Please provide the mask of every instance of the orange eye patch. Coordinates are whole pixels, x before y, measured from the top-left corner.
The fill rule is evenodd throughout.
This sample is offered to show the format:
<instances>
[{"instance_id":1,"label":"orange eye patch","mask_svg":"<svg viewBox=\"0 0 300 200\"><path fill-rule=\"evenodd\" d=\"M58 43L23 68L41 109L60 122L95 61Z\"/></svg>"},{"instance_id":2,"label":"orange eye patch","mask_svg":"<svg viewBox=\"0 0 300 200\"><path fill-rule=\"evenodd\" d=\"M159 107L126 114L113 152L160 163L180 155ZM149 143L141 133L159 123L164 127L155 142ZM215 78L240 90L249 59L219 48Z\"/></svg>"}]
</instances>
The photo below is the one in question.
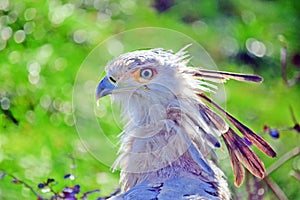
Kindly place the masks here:
<instances>
[{"instance_id":1,"label":"orange eye patch","mask_svg":"<svg viewBox=\"0 0 300 200\"><path fill-rule=\"evenodd\" d=\"M140 83L144 83L148 82L154 78L154 77L157 73L154 69L150 68L141 68L143 69L138 69L133 72L134 79L138 82Z\"/></svg>"}]
</instances>

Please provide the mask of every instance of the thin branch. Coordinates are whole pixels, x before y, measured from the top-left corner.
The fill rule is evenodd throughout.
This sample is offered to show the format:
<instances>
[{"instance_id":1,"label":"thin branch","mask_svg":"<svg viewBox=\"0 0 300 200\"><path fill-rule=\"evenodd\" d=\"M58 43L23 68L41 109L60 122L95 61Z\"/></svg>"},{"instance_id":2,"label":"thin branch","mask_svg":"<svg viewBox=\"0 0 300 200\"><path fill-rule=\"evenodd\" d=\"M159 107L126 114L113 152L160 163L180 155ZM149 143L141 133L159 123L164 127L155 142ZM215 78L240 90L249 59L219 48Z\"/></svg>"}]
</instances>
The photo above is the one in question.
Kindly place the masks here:
<instances>
[{"instance_id":1,"label":"thin branch","mask_svg":"<svg viewBox=\"0 0 300 200\"><path fill-rule=\"evenodd\" d=\"M6 173L6 175L12 178L14 180L12 181L17 181L18 184L21 184L27 188L37 197L42 200L43 199L40 194L39 194L34 190L32 186L31 186L27 183L19 179L15 176L11 174ZM4 170L3 172L5 172Z\"/></svg>"},{"instance_id":2,"label":"thin branch","mask_svg":"<svg viewBox=\"0 0 300 200\"><path fill-rule=\"evenodd\" d=\"M300 173L293 171L292 175L296 180L300 181Z\"/></svg>"},{"instance_id":3,"label":"thin branch","mask_svg":"<svg viewBox=\"0 0 300 200\"><path fill-rule=\"evenodd\" d=\"M251 184L250 175L248 171L246 171L246 175L245 182L246 190L248 194L248 199L252 200L250 199L252 199L252 195Z\"/></svg>"},{"instance_id":4,"label":"thin branch","mask_svg":"<svg viewBox=\"0 0 300 200\"><path fill-rule=\"evenodd\" d=\"M73 178L77 178L76 175L76 166L77 168L76 164L76 160L72 154L68 154L70 155L67 155L70 160L71 160L71 164L70 169L71 167L71 174L75 177Z\"/></svg>"},{"instance_id":5,"label":"thin branch","mask_svg":"<svg viewBox=\"0 0 300 200\"><path fill-rule=\"evenodd\" d=\"M273 172L276 170L282 165L289 160L296 156L300 154L300 147L295 147L295 148L285 154L278 159L277 162L276 162L272 165L266 170L265 177L267 177Z\"/></svg>"},{"instance_id":6,"label":"thin branch","mask_svg":"<svg viewBox=\"0 0 300 200\"><path fill-rule=\"evenodd\" d=\"M294 112L292 107L290 104L289 108L293 122L295 123L293 124L297 124L298 123Z\"/></svg>"},{"instance_id":7,"label":"thin branch","mask_svg":"<svg viewBox=\"0 0 300 200\"><path fill-rule=\"evenodd\" d=\"M288 85L287 72L286 73L287 69L287 48L286 46L282 46L280 50L280 54L281 68L281 75L283 79L285 84Z\"/></svg>"},{"instance_id":8,"label":"thin branch","mask_svg":"<svg viewBox=\"0 0 300 200\"><path fill-rule=\"evenodd\" d=\"M300 147L296 147L285 154L276 162L268 168L265 174L265 178L263 179L269 187L280 200L286 200L288 199L284 192L281 189L281 188L268 176L280 167L286 162L291 159L300 154Z\"/></svg>"},{"instance_id":9,"label":"thin branch","mask_svg":"<svg viewBox=\"0 0 300 200\"><path fill-rule=\"evenodd\" d=\"M269 187L270 188L271 188L275 195L281 200L288 200L287 196L285 194L277 184L269 177L265 177L264 180L266 182Z\"/></svg>"}]
</instances>

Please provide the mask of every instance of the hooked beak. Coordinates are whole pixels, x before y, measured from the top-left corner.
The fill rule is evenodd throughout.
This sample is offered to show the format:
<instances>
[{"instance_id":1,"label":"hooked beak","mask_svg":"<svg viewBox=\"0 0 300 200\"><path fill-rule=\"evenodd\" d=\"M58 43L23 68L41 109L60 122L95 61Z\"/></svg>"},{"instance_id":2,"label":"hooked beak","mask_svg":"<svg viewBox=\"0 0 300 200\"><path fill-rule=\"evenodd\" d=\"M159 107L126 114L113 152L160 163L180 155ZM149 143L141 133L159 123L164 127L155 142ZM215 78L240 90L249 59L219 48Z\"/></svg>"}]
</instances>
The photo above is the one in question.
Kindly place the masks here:
<instances>
[{"instance_id":1,"label":"hooked beak","mask_svg":"<svg viewBox=\"0 0 300 200\"><path fill-rule=\"evenodd\" d=\"M115 88L115 85L114 85L109 81L107 76L105 76L100 82L98 86L97 85L96 94L96 98L97 100L104 96L105 96L112 93L112 92Z\"/></svg>"}]
</instances>

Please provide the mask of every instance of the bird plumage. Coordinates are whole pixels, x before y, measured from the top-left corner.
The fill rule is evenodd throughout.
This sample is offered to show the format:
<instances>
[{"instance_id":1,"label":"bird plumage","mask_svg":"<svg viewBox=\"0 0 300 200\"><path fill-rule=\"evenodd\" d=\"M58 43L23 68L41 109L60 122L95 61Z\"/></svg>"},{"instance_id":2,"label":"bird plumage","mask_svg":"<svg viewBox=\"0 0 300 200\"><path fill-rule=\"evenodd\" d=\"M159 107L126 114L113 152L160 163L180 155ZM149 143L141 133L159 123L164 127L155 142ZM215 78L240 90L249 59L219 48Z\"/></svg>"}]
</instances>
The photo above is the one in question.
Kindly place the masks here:
<instances>
[{"instance_id":1,"label":"bird plumage","mask_svg":"<svg viewBox=\"0 0 300 200\"><path fill-rule=\"evenodd\" d=\"M230 79L245 81L259 82L263 79L258 76L215 71L188 67L189 57L184 48L176 53L161 49L141 50L127 53L120 56L109 63L106 68L107 75L102 79L97 89L97 99L111 93L112 100L121 106L123 119L126 124L120 137L121 145L118 158L114 164L114 168L120 167L121 171L122 194L113 198L121 199L230 199L230 194L222 171L209 159L209 155L215 155L215 149L221 146L219 139L221 135L228 149L235 178L235 184L239 186L242 182L244 175L244 169L242 164L257 177L262 178L264 174L264 167L262 162L247 145L242 138L237 135L224 118L223 118L207 105L207 103L214 107L246 137L255 145L266 154L273 157L276 155L272 148L259 136L237 120L206 96L204 92L214 92L215 86L210 82L223 83Z\"/></svg>"}]
</instances>

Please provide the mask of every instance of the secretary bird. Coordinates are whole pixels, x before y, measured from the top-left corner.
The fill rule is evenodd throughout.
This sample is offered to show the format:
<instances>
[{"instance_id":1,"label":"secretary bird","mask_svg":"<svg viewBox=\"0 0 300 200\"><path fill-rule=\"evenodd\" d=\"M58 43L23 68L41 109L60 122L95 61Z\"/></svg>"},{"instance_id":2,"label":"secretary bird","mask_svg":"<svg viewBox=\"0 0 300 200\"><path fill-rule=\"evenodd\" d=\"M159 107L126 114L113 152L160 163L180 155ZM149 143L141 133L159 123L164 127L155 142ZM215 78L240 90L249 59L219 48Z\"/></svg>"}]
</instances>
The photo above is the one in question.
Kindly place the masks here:
<instances>
[{"instance_id":1,"label":"secretary bird","mask_svg":"<svg viewBox=\"0 0 300 200\"><path fill-rule=\"evenodd\" d=\"M235 178L235 185L240 187L244 178L244 167L257 177L263 178L265 170L262 162L245 142L227 122L234 126L240 133L265 154L274 158L276 154L269 144L251 130L236 119L208 97L205 93L214 92L216 88L212 83L223 83L230 79L241 81L259 82L263 79L259 76L209 70L200 68L188 67L189 58L185 47L175 54L169 50L160 49L140 50L123 54L107 64L106 69L106 75L100 82L96 90L96 100L110 93L112 100L122 107L122 116L126 124L120 136L120 154L112 168L121 168L120 180L122 193L110 199L147 200L153 199L162 200L189 199L230 199L231 197L225 177L223 173L210 158L215 155L215 149L221 146L218 136L222 137L230 155L230 159Z\"/></svg>"}]
</instances>

